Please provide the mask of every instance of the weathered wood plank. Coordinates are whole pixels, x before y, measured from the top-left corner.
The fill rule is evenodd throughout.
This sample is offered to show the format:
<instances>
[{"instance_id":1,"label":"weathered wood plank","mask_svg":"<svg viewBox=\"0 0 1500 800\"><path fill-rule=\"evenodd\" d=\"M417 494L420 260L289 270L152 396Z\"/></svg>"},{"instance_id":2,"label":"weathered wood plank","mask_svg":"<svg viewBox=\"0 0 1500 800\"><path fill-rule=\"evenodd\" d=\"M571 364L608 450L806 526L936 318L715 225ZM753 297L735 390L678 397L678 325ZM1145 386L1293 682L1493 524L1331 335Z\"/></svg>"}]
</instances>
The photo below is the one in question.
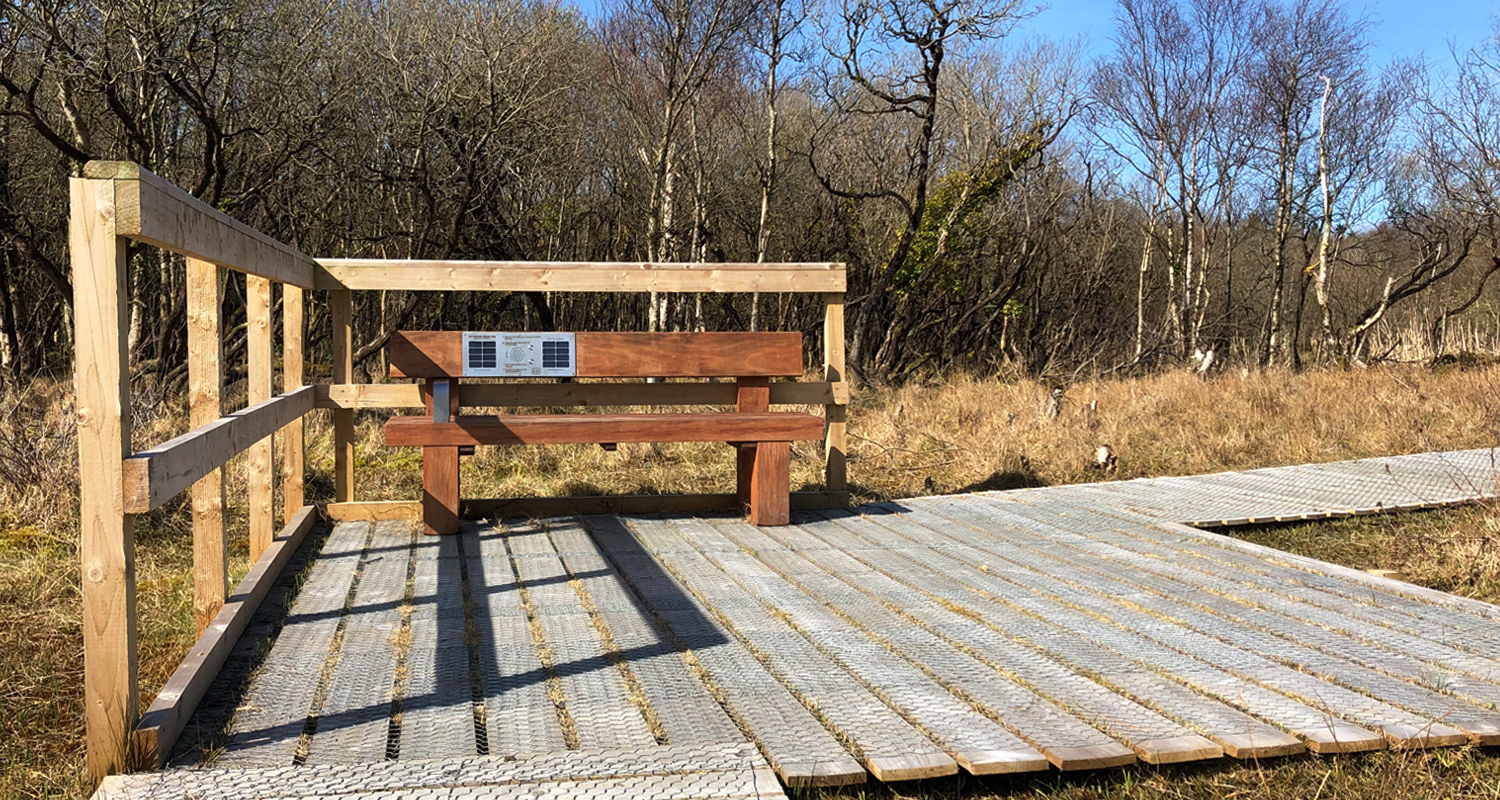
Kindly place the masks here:
<instances>
[{"instance_id":1,"label":"weathered wood plank","mask_svg":"<svg viewBox=\"0 0 1500 800\"><path fill-rule=\"evenodd\" d=\"M457 388L460 402L464 408L662 406L731 405L736 403L736 388L734 383L690 382L660 383L546 383L464 384ZM419 408L423 406L420 387L415 384L319 384L317 388L318 408L350 409ZM770 405L807 405L848 404L850 388L846 382L814 382L777 382L770 384Z\"/></svg>"},{"instance_id":2,"label":"weathered wood plank","mask_svg":"<svg viewBox=\"0 0 1500 800\"><path fill-rule=\"evenodd\" d=\"M302 387L305 381L304 372L305 313L303 289L289 285L283 285L283 368L282 391L287 392ZM283 519L289 521L305 503L305 420L299 417L283 429L282 493L283 497Z\"/></svg>"},{"instance_id":3,"label":"weathered wood plank","mask_svg":"<svg viewBox=\"0 0 1500 800\"><path fill-rule=\"evenodd\" d=\"M714 264L690 263L428 261L365 259L321 259L316 288L332 290L527 291L561 292L796 292L843 292L846 286L844 265L836 263L781 264L731 263Z\"/></svg>"},{"instance_id":4,"label":"weathered wood plank","mask_svg":"<svg viewBox=\"0 0 1500 800\"><path fill-rule=\"evenodd\" d=\"M223 384L221 311L224 273L215 264L189 258L186 263L189 391L189 424L195 429L210 424L222 415L221 389ZM228 590L226 529L223 511L225 500L222 467L209 472L192 485L194 614L199 634L206 629L225 602Z\"/></svg>"},{"instance_id":5,"label":"weathered wood plank","mask_svg":"<svg viewBox=\"0 0 1500 800\"><path fill-rule=\"evenodd\" d=\"M771 442L814 440L822 436L822 421L813 415L775 412L759 414L589 414L534 416L463 416L442 424L423 417L395 417L385 425L385 443L389 446L449 446L590 443L744 441Z\"/></svg>"},{"instance_id":6,"label":"weathered wood plank","mask_svg":"<svg viewBox=\"0 0 1500 800\"><path fill-rule=\"evenodd\" d=\"M84 695L88 775L95 781L125 766L128 732L138 713L138 669L134 521L118 502L123 458L129 451L131 435L126 338L129 298L125 240L117 235L118 200L115 184L105 181L70 179L69 247L74 287L75 384L80 486L80 560L85 674Z\"/></svg>"},{"instance_id":7,"label":"weathered wood plank","mask_svg":"<svg viewBox=\"0 0 1500 800\"><path fill-rule=\"evenodd\" d=\"M847 491L847 453L846 408L849 401L847 392L841 397L835 397L832 402L825 403L825 488L830 491ZM824 379L831 384L845 384L845 348L844 297L842 293L824 295L825 310L824 341L825 352Z\"/></svg>"},{"instance_id":8,"label":"weathered wood plank","mask_svg":"<svg viewBox=\"0 0 1500 800\"><path fill-rule=\"evenodd\" d=\"M803 375L801 333L618 333L582 332L575 334L575 375L582 378L709 377L793 377ZM464 376L463 333L455 331L403 331L392 334L388 348L391 377L396 378L429 378Z\"/></svg>"},{"instance_id":9,"label":"weathered wood plank","mask_svg":"<svg viewBox=\"0 0 1500 800\"><path fill-rule=\"evenodd\" d=\"M323 271L313 259L215 209L138 165L130 162L96 162L85 165L85 177L111 180L114 184L117 234L230 269L305 288L314 288L314 274Z\"/></svg>"},{"instance_id":10,"label":"weathered wood plank","mask_svg":"<svg viewBox=\"0 0 1500 800\"><path fill-rule=\"evenodd\" d=\"M424 447L422 455L423 475L422 517L426 536L458 533L459 528L459 508L460 486L458 447ZM427 379L422 386L424 409L429 418L434 417L434 404L436 400L436 379ZM446 411L450 418L457 415L460 406L458 394L452 390L457 380L444 381L448 386Z\"/></svg>"},{"instance_id":11,"label":"weathered wood plank","mask_svg":"<svg viewBox=\"0 0 1500 800\"><path fill-rule=\"evenodd\" d=\"M273 395L272 310L272 288L271 281L251 275L246 277L248 403L255 405L268 401ZM279 428L267 432L265 437L250 446L247 461L247 479L250 558L254 561L268 547L274 534L274 486L273 482L274 454L273 436Z\"/></svg>"},{"instance_id":12,"label":"weathered wood plank","mask_svg":"<svg viewBox=\"0 0 1500 800\"><path fill-rule=\"evenodd\" d=\"M353 353L352 330L353 321L352 294L348 291L333 291L328 294L331 310L333 384L351 384L353 380ZM335 499L339 502L354 501L355 462L354 421L352 409L334 409Z\"/></svg>"},{"instance_id":13,"label":"weathered wood plank","mask_svg":"<svg viewBox=\"0 0 1500 800\"><path fill-rule=\"evenodd\" d=\"M790 445L787 441L759 442L755 447L750 489L750 519L753 524L767 526L786 525L789 521L789 467Z\"/></svg>"},{"instance_id":14,"label":"weathered wood plank","mask_svg":"<svg viewBox=\"0 0 1500 800\"><path fill-rule=\"evenodd\" d=\"M276 536L205 630L142 717L133 734L134 762L149 769L158 769L164 764L191 715L227 659L247 624L287 564L317 520L316 507L306 506L293 516L280 534Z\"/></svg>"},{"instance_id":15,"label":"weathered wood plank","mask_svg":"<svg viewBox=\"0 0 1500 800\"><path fill-rule=\"evenodd\" d=\"M120 485L123 508L127 514L143 513L156 508L235 455L313 409L313 387L303 387L219 419L210 424L124 459Z\"/></svg>"},{"instance_id":16,"label":"weathered wood plank","mask_svg":"<svg viewBox=\"0 0 1500 800\"><path fill-rule=\"evenodd\" d=\"M420 502L410 501L361 501L357 502L338 502L326 504L323 508L324 513L334 522L357 521L414 520L420 519L422 511Z\"/></svg>"}]
</instances>

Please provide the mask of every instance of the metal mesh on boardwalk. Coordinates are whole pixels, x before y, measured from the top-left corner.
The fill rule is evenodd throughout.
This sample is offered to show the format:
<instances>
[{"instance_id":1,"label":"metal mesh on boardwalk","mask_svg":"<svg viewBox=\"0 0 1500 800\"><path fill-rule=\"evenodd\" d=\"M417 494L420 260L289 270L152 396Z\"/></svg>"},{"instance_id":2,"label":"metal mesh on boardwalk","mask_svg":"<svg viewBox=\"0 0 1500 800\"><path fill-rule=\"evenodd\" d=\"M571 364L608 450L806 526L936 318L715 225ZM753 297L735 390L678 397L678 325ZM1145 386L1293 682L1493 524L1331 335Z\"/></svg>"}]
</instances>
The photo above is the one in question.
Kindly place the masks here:
<instances>
[{"instance_id":1,"label":"metal mesh on boardwalk","mask_svg":"<svg viewBox=\"0 0 1500 800\"><path fill-rule=\"evenodd\" d=\"M1500 741L1500 609L1183 526L1324 517L1463 502L1495 494L1494 461L1486 450L1222 474L919 499L795 517L790 527L757 529L733 517L628 518L608 516L467 525L459 536L427 540L397 522L338 524L310 569L278 636L222 733L220 765L245 769L233 787L209 791L214 771L175 771L106 784L107 797L269 797L485 787L495 796L671 792L688 797L776 796L780 788L754 785L772 772L788 785L827 785L941 775L961 769L975 774L1281 755ZM554 785L522 789L518 781L545 773Z\"/></svg>"}]
</instances>

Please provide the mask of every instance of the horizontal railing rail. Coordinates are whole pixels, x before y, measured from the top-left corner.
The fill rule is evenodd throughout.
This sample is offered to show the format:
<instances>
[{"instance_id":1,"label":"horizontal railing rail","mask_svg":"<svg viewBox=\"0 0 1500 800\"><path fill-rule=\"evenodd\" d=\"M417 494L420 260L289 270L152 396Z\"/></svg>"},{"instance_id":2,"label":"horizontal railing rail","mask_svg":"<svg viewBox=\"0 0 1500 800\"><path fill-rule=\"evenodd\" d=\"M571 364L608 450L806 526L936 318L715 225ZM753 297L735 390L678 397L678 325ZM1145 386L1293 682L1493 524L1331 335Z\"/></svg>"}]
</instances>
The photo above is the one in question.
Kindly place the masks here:
<instances>
[{"instance_id":1,"label":"horizontal railing rail","mask_svg":"<svg viewBox=\"0 0 1500 800\"><path fill-rule=\"evenodd\" d=\"M843 264L757 263L494 262L484 261L408 261L357 259L321 259L316 288L334 290L383 290L494 291L717 293L749 292L786 293L844 293L846 271Z\"/></svg>"},{"instance_id":2,"label":"horizontal railing rail","mask_svg":"<svg viewBox=\"0 0 1500 800\"><path fill-rule=\"evenodd\" d=\"M197 481L316 408L315 386L304 386L236 412L149 449L138 452L125 460L122 478L122 495L125 514L148 513L193 485Z\"/></svg>"}]
</instances>

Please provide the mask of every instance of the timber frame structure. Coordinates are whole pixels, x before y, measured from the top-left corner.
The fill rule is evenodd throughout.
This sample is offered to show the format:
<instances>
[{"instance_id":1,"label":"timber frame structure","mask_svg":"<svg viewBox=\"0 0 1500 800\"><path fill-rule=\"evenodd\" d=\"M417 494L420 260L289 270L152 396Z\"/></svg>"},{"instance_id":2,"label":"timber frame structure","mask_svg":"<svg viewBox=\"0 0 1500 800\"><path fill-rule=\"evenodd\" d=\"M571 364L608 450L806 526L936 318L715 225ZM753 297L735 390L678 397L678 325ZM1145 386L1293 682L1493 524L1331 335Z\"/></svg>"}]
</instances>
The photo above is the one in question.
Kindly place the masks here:
<instances>
[{"instance_id":1,"label":"timber frame structure","mask_svg":"<svg viewBox=\"0 0 1500 800\"><path fill-rule=\"evenodd\" d=\"M844 359L844 269L842 264L630 264L350 260L317 260L238 222L132 162L92 162L71 183L70 246L75 298L75 370L80 480L80 527L88 770L95 779L124 768L159 768L262 599L321 514L337 520L417 518L420 503L355 499L355 410L423 407L419 385L353 383L353 292L368 290L613 292L777 292L821 294L825 306L823 381L771 384L770 403L824 406L825 490L792 494L793 508L846 506L845 413L849 395ZM132 449L127 331L130 299L128 241L154 246L186 258L190 432L143 451ZM134 519L190 489L193 521L193 606L201 636L144 714L139 714ZM464 385L459 392L463 406L733 405L733 383L603 385L581 384ZM468 501L468 514L689 511L734 508L735 494ZM246 274L249 406L226 416L222 407L221 310L225 270ZM247 451L251 570L231 593L228 583L222 468L232 457ZM334 412L335 502L319 506L305 504L303 417L321 408ZM326 290L332 312L332 384L304 385L305 292ZM280 393L276 393L272 283L282 284L283 349ZM281 513L275 509L275 438L281 439Z\"/></svg>"}]
</instances>

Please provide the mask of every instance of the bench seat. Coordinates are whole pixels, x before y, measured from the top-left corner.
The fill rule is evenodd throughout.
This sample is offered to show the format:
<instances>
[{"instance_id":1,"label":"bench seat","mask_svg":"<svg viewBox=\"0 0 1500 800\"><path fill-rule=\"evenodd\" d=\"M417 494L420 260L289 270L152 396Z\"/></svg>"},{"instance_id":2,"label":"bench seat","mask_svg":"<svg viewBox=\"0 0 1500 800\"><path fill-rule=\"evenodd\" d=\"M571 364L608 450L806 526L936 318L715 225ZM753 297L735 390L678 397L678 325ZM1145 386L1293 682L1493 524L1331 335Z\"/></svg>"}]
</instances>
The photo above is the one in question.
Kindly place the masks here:
<instances>
[{"instance_id":1,"label":"bench seat","mask_svg":"<svg viewBox=\"0 0 1500 800\"><path fill-rule=\"evenodd\" d=\"M819 416L801 413L767 412L763 413L659 413L647 414L467 415L452 417L450 422L435 422L429 417L393 417L385 426L386 446L446 446L560 444L602 444L656 442L781 442L821 440L824 422Z\"/></svg>"},{"instance_id":2,"label":"bench seat","mask_svg":"<svg viewBox=\"0 0 1500 800\"><path fill-rule=\"evenodd\" d=\"M566 333L529 334L496 332L404 331L392 335L389 362L392 377L421 378L425 415L393 417L385 425L385 444L423 447L423 528L428 534L450 534L459 531L460 478L459 459L477 446L600 444L611 450L618 443L683 442L725 442L735 450L736 493L751 522L757 525L788 525L791 442L822 440L826 421L815 414L770 412L770 380L802 375L802 335L796 332ZM493 377L614 378L735 378L735 408L724 413L550 414L464 415L456 385L461 380ZM603 405L631 405L636 383L590 385L596 388L618 387L622 402Z\"/></svg>"}]
</instances>

